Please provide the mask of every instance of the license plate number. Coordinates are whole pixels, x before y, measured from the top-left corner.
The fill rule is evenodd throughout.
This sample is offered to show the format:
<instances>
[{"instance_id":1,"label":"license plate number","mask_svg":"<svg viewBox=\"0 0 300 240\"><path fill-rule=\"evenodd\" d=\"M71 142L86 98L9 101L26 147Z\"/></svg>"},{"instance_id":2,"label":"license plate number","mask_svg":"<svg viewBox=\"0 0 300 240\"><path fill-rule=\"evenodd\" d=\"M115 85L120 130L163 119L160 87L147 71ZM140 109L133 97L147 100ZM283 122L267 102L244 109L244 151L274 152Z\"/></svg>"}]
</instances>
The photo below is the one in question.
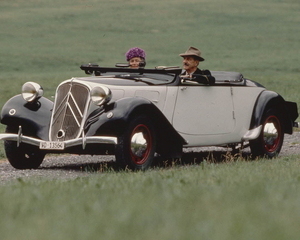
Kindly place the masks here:
<instances>
[{"instance_id":1,"label":"license plate number","mask_svg":"<svg viewBox=\"0 0 300 240\"><path fill-rule=\"evenodd\" d=\"M41 142L40 145L40 149L47 149L51 150L54 149L59 150L63 150L64 148L64 143L62 142L51 142L47 141L45 142Z\"/></svg>"}]
</instances>

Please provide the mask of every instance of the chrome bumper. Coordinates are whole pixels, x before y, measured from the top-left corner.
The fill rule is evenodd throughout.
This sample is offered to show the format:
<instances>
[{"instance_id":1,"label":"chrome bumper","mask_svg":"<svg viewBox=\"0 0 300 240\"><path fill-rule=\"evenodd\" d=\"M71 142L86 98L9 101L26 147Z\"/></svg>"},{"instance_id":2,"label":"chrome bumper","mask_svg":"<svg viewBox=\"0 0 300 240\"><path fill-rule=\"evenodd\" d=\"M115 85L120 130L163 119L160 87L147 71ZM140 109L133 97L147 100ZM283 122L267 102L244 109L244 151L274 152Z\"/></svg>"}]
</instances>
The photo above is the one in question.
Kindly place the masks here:
<instances>
[{"instance_id":1,"label":"chrome bumper","mask_svg":"<svg viewBox=\"0 0 300 240\"><path fill-rule=\"evenodd\" d=\"M117 144L117 138L115 137L95 136L92 136L88 137L82 137L75 139L64 141L63 141L65 148L82 145L82 148L85 149L86 144L94 143L105 144ZM22 143L26 143L31 145L40 146L41 142L42 143L46 141L39 139L21 135L23 134L14 134L9 133L5 134L0 134L0 140L7 140L16 141L18 146L22 141Z\"/></svg>"}]
</instances>

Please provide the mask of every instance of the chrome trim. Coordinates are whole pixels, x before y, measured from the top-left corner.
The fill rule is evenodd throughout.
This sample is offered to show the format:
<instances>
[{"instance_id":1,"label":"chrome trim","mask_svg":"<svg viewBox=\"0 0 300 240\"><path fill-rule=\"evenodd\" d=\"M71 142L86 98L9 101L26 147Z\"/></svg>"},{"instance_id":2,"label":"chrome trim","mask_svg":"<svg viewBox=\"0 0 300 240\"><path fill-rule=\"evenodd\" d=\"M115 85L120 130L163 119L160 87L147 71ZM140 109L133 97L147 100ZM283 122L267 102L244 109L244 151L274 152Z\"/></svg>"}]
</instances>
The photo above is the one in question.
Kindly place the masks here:
<instances>
[{"instance_id":1,"label":"chrome trim","mask_svg":"<svg viewBox=\"0 0 300 240\"><path fill-rule=\"evenodd\" d=\"M64 130L60 129L57 133L57 139L60 139L64 137L65 135L65 134Z\"/></svg>"},{"instance_id":2,"label":"chrome trim","mask_svg":"<svg viewBox=\"0 0 300 240\"><path fill-rule=\"evenodd\" d=\"M147 141L142 131L138 132L137 132L131 137L131 141L130 145L131 151L133 155L139 158L142 158L147 150Z\"/></svg>"},{"instance_id":3,"label":"chrome trim","mask_svg":"<svg viewBox=\"0 0 300 240\"><path fill-rule=\"evenodd\" d=\"M52 117L52 121L56 121L61 113L63 110L64 112L64 103L68 101L65 99L68 99L68 93L61 101L58 105L57 103L56 110L57 108L56 113L57 116L54 118L54 116Z\"/></svg>"},{"instance_id":4,"label":"chrome trim","mask_svg":"<svg viewBox=\"0 0 300 240\"><path fill-rule=\"evenodd\" d=\"M86 145L86 137L83 131L82 136L82 148L85 149Z\"/></svg>"},{"instance_id":5,"label":"chrome trim","mask_svg":"<svg viewBox=\"0 0 300 240\"><path fill-rule=\"evenodd\" d=\"M72 106L68 103L70 102L67 102L67 107L68 105L69 109L71 112L75 121L76 121L77 126L80 127L81 125L78 120L74 111L73 110ZM74 102L75 107L77 108L77 104L78 103ZM81 117L83 116L80 111L78 111ZM73 100L72 94L69 95L72 97ZM65 120L65 116L64 114L64 118Z\"/></svg>"},{"instance_id":6,"label":"chrome trim","mask_svg":"<svg viewBox=\"0 0 300 240\"><path fill-rule=\"evenodd\" d=\"M19 147L22 135L22 128L23 127L19 126L18 133L17 143L17 147Z\"/></svg>"},{"instance_id":7,"label":"chrome trim","mask_svg":"<svg viewBox=\"0 0 300 240\"><path fill-rule=\"evenodd\" d=\"M53 111L51 119L49 134L50 141L65 141L78 138L82 136L83 128L87 116L87 112L90 104L90 86L85 84L73 81L73 78L70 82L66 82L58 86L56 93ZM59 139L57 137L58 131L61 131L62 129L65 133L63 137Z\"/></svg>"},{"instance_id":8,"label":"chrome trim","mask_svg":"<svg viewBox=\"0 0 300 240\"><path fill-rule=\"evenodd\" d=\"M37 100L43 96L43 88L38 83L32 82L27 82L23 84L22 89L22 94L21 94L23 98L26 102L33 102Z\"/></svg>"},{"instance_id":9,"label":"chrome trim","mask_svg":"<svg viewBox=\"0 0 300 240\"><path fill-rule=\"evenodd\" d=\"M81 145L83 145L82 146L84 150L85 145L90 143L113 144L117 144L117 137L96 136L92 136L88 137L78 138L75 139L63 141L65 145L65 148ZM43 140L31 137L21 135L17 134L12 134L9 133L5 134L0 134L0 140L4 140L17 141L18 143L22 143L21 142L37 146L41 146L40 145L41 142L45 142L45 140Z\"/></svg>"},{"instance_id":10,"label":"chrome trim","mask_svg":"<svg viewBox=\"0 0 300 240\"><path fill-rule=\"evenodd\" d=\"M71 97L76 108L81 117L83 117L83 113L78 105L78 104L75 98L74 97L73 93L71 92L71 88L70 90L70 97ZM68 105L70 106L71 109L71 107L68 101ZM73 110L72 108L72 112L75 112ZM74 114L75 116L75 113Z\"/></svg>"},{"instance_id":11,"label":"chrome trim","mask_svg":"<svg viewBox=\"0 0 300 240\"><path fill-rule=\"evenodd\" d=\"M16 110L14 109L10 109L9 111L9 115L13 116L14 115L16 114Z\"/></svg>"},{"instance_id":12,"label":"chrome trim","mask_svg":"<svg viewBox=\"0 0 300 240\"><path fill-rule=\"evenodd\" d=\"M278 139L278 134L279 136L278 130L273 122L269 122L264 126L263 133L263 137L266 144L270 146L274 145L277 139Z\"/></svg>"},{"instance_id":13,"label":"chrome trim","mask_svg":"<svg viewBox=\"0 0 300 240\"><path fill-rule=\"evenodd\" d=\"M253 129L247 131L242 138L242 141L246 141L251 140L258 138L258 137L260 134L262 129L262 125L259 126Z\"/></svg>"}]
</instances>

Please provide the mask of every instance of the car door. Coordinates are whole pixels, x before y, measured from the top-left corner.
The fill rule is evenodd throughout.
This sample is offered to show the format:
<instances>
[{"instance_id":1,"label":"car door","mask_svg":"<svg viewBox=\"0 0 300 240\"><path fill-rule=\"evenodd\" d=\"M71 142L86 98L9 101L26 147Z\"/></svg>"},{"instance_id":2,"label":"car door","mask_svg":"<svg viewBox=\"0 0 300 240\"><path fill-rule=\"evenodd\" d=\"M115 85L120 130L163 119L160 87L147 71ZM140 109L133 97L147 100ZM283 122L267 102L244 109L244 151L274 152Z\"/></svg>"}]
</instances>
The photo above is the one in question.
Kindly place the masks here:
<instances>
[{"instance_id":1,"label":"car door","mask_svg":"<svg viewBox=\"0 0 300 240\"><path fill-rule=\"evenodd\" d=\"M184 134L197 136L198 135L213 135L226 134L232 132L235 126L234 111L231 87L227 86L214 86L193 85L189 86L179 86L173 117L173 125L179 133Z\"/></svg>"}]
</instances>

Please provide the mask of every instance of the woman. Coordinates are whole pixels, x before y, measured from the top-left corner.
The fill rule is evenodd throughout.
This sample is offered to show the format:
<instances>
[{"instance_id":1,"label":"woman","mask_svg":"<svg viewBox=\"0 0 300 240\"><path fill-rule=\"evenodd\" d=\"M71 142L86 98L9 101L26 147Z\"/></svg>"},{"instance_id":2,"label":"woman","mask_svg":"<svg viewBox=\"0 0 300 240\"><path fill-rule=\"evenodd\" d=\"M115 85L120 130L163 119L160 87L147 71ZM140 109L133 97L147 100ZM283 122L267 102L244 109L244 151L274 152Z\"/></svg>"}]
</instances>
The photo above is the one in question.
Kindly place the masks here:
<instances>
[{"instance_id":1,"label":"woman","mask_svg":"<svg viewBox=\"0 0 300 240\"><path fill-rule=\"evenodd\" d=\"M131 68L136 68L145 67L146 63L145 60L146 54L144 50L140 48L136 47L135 47L128 50L125 55L127 61L128 61L130 69Z\"/></svg>"}]
</instances>

